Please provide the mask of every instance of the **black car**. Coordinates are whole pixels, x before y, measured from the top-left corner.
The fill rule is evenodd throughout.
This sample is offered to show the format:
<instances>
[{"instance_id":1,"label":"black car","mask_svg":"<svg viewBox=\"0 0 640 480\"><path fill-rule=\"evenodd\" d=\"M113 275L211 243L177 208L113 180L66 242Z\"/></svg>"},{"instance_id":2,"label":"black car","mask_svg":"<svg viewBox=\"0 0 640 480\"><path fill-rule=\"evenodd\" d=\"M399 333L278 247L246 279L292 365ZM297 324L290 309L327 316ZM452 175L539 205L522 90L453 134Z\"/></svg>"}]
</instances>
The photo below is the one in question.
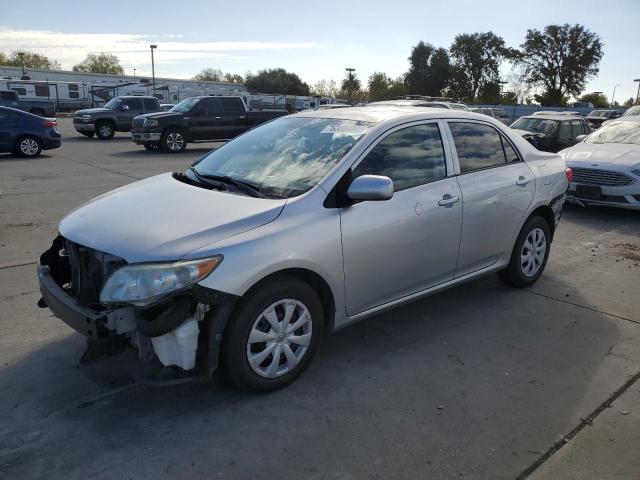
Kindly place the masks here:
<instances>
[{"instance_id":1,"label":"black car","mask_svg":"<svg viewBox=\"0 0 640 480\"><path fill-rule=\"evenodd\" d=\"M548 114L546 115L534 115L521 117L511 125L511 128L519 130L522 136L539 150L551 152L557 152L561 150L572 146L581 141L581 136L591 134L591 129L585 120L580 116L557 114Z\"/></svg>"},{"instance_id":2,"label":"black car","mask_svg":"<svg viewBox=\"0 0 640 480\"><path fill-rule=\"evenodd\" d=\"M9 107L0 107L0 152L11 152L26 157L36 157L44 150L58 148L61 144L61 134L56 130L57 124L56 119L49 119Z\"/></svg>"},{"instance_id":3,"label":"black car","mask_svg":"<svg viewBox=\"0 0 640 480\"><path fill-rule=\"evenodd\" d=\"M585 118L591 127L595 129L600 127L604 121L618 118L622 115L619 111L611 109L599 109L591 112Z\"/></svg>"}]
</instances>

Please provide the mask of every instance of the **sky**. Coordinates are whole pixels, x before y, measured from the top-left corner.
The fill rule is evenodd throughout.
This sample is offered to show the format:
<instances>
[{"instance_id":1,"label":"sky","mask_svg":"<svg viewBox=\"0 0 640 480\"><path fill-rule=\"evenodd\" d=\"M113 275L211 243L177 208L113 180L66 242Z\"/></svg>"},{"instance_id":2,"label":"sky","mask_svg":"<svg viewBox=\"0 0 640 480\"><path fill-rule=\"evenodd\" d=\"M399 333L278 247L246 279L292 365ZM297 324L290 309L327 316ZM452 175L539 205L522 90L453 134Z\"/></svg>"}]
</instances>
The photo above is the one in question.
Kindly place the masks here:
<instances>
[{"instance_id":1,"label":"sky","mask_svg":"<svg viewBox=\"0 0 640 480\"><path fill-rule=\"evenodd\" d=\"M0 51L7 53L16 49L36 51L58 61L68 70L90 53L108 52L118 56L127 74L151 75L149 44L156 44L155 61L156 76L189 78L208 66L227 72L243 74L267 68L281 67L296 73L310 85L321 79L343 79L345 67L355 68L357 76L364 82L375 70L396 77L407 71L410 49L421 40L447 49L457 34L490 31L502 36L508 46L517 47L522 43L527 30L555 23L579 23L598 34L605 47L598 77L589 81L586 91L601 91L610 99L617 84L615 99L621 102L636 94L637 84L632 80L640 77L640 56L635 38L640 21L640 0L546 0L528 1L466 0L448 1L413 0L324 1L305 4L300 1L253 1L227 2L195 0L139 2L112 0L106 3L90 3L60 0L50 1L30 0L24 4L9 0L0 0ZM510 69L505 63L501 72L505 79Z\"/></svg>"}]
</instances>

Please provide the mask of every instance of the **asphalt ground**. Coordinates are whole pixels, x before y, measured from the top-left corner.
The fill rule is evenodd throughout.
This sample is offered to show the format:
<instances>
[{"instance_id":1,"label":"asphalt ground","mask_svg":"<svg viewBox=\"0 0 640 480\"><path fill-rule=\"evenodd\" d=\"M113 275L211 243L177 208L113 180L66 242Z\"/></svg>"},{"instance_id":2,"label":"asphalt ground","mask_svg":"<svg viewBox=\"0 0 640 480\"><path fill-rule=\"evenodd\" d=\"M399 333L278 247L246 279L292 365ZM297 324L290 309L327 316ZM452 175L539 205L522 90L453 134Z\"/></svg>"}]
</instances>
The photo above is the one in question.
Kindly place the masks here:
<instances>
[{"instance_id":1,"label":"asphalt ground","mask_svg":"<svg viewBox=\"0 0 640 480\"><path fill-rule=\"evenodd\" d=\"M308 370L288 388L266 395L244 395L223 384L195 384L159 389L136 385L127 369L127 353L89 367L79 367L85 339L36 304L39 298L34 262L55 236L57 223L65 213L105 191L161 172L182 170L217 144L192 144L183 154L150 153L132 143L125 133L107 142L76 135L68 118L59 120L64 146L31 160L0 153L0 479L240 478L379 479L423 478L434 479L640 479L640 269L640 212L566 206L543 278L533 287L522 291L506 287L492 275L364 321L328 337Z\"/></svg>"}]
</instances>

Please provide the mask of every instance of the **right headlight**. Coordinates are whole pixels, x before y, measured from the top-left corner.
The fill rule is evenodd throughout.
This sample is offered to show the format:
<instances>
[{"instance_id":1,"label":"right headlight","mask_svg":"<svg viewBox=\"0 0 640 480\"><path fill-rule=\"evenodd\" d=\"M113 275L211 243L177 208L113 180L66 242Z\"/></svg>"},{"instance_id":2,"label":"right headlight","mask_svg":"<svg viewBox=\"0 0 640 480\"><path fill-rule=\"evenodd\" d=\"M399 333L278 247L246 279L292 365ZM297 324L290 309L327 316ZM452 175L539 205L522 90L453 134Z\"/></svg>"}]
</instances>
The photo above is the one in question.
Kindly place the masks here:
<instances>
[{"instance_id":1,"label":"right headlight","mask_svg":"<svg viewBox=\"0 0 640 480\"><path fill-rule=\"evenodd\" d=\"M146 118L144 122L144 126L147 127L157 127L158 125L158 120L156 119L152 119Z\"/></svg>"},{"instance_id":2,"label":"right headlight","mask_svg":"<svg viewBox=\"0 0 640 480\"><path fill-rule=\"evenodd\" d=\"M186 289L208 276L220 263L223 257L220 255L209 258L189 261L181 261L169 263L156 263L129 265L116 270L107 280L100 294L100 302L104 304L119 303L128 303L138 306L148 305L171 293Z\"/></svg>"}]
</instances>

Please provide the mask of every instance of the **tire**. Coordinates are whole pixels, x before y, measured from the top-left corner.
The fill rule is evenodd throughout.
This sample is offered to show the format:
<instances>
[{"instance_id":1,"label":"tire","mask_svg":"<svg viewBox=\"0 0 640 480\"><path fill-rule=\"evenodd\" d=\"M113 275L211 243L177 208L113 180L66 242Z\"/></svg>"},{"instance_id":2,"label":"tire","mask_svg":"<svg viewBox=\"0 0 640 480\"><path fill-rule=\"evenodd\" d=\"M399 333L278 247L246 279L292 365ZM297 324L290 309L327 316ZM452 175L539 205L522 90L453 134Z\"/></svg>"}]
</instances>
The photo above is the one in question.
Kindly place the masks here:
<instances>
[{"instance_id":1,"label":"tire","mask_svg":"<svg viewBox=\"0 0 640 480\"><path fill-rule=\"evenodd\" d=\"M94 132L81 132L82 134L83 135L89 138L93 138L95 134Z\"/></svg>"},{"instance_id":2,"label":"tire","mask_svg":"<svg viewBox=\"0 0 640 480\"><path fill-rule=\"evenodd\" d=\"M106 121L100 121L96 123L95 129L95 133L98 138L102 140L107 140L113 138L115 133L115 128L110 122Z\"/></svg>"},{"instance_id":3,"label":"tire","mask_svg":"<svg viewBox=\"0 0 640 480\"><path fill-rule=\"evenodd\" d=\"M27 135L19 138L16 142L14 152L19 155L26 158L33 158L39 156L42 150L40 142L37 138L33 136Z\"/></svg>"},{"instance_id":4,"label":"tire","mask_svg":"<svg viewBox=\"0 0 640 480\"><path fill-rule=\"evenodd\" d=\"M143 144L144 148L149 151L155 151L159 150L160 146L161 145L155 144Z\"/></svg>"},{"instance_id":5,"label":"tire","mask_svg":"<svg viewBox=\"0 0 640 480\"><path fill-rule=\"evenodd\" d=\"M498 273L499 278L506 283L517 288L525 288L535 283L543 273L546 265L550 249L551 234L549 225L544 218L537 216L530 217L522 228L515 243L508 266Z\"/></svg>"},{"instance_id":6,"label":"tire","mask_svg":"<svg viewBox=\"0 0 640 480\"><path fill-rule=\"evenodd\" d=\"M187 143L183 133L180 129L174 128L170 128L163 132L160 144L163 150L172 153L178 153L184 151Z\"/></svg>"},{"instance_id":7,"label":"tire","mask_svg":"<svg viewBox=\"0 0 640 480\"><path fill-rule=\"evenodd\" d=\"M316 352L323 334L324 320L322 304L315 291L304 282L291 278L282 278L269 283L263 284L243 297L235 309L223 334L222 351L222 364L227 377L236 387L246 391L265 392L281 388L294 380L307 366ZM290 328L299 325L294 331L282 330L287 309L290 309Z\"/></svg>"}]
</instances>

